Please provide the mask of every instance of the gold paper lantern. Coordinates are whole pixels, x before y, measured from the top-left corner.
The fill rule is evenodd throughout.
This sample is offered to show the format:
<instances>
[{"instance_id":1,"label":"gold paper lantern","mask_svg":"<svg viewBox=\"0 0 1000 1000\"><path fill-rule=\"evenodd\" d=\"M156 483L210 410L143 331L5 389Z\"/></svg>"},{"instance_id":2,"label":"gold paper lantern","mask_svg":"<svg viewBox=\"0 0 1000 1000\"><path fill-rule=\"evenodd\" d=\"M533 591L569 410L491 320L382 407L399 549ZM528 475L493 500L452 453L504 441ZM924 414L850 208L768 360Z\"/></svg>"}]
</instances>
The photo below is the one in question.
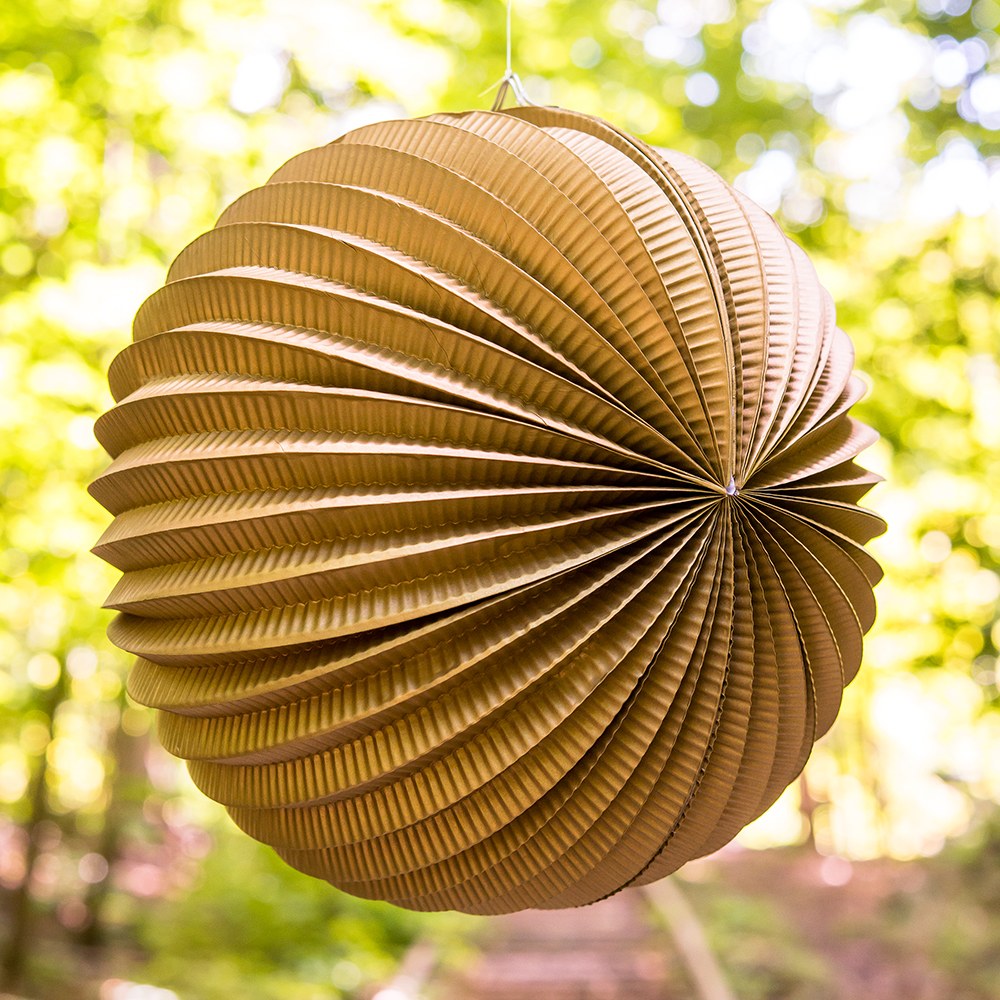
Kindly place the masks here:
<instances>
[{"instance_id":1,"label":"gold paper lantern","mask_svg":"<svg viewBox=\"0 0 1000 1000\"><path fill-rule=\"evenodd\" d=\"M293 159L187 248L136 317L133 343L115 359L109 376L117 404L97 425L113 463L91 488L115 519L95 551L125 573L109 598L112 641L139 657L128 682L133 697L160 710L160 738L240 826L297 867L353 893L423 910L452 908L479 913L580 905L659 878L727 842L798 774L858 667L880 569L861 546L885 526L857 503L877 479L852 460L875 436L846 413L862 391L850 345L808 260L763 211L689 156L652 149L600 120L559 109L524 108L374 124Z\"/></svg>"}]
</instances>

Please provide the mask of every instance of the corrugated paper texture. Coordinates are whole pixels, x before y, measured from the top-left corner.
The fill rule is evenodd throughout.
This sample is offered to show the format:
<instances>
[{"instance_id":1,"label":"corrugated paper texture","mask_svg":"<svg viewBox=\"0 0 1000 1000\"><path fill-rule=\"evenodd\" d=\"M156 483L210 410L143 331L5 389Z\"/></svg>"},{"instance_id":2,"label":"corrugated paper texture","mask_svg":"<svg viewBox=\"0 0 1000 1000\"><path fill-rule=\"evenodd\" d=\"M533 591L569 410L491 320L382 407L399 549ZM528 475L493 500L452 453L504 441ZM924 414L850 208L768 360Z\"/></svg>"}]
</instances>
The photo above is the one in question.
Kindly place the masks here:
<instances>
[{"instance_id":1,"label":"corrugated paper texture","mask_svg":"<svg viewBox=\"0 0 1000 1000\"><path fill-rule=\"evenodd\" d=\"M161 740L249 834L273 846L290 864L353 893L424 911L451 908L480 913L580 905L658 878L723 845L776 799L836 717L843 689L858 669L880 569L861 547L885 525L857 503L877 479L853 461L875 435L847 415L863 388L852 372L853 351L809 262L768 215L694 159L648 147L597 119L557 109L529 108L374 124L293 159L184 251L135 319L134 342L114 361L109 378L118 404L98 422L98 436L114 460L91 490L115 519L95 550L125 574L109 598L112 641L139 657L128 682L133 698L159 709Z\"/></svg>"}]
</instances>

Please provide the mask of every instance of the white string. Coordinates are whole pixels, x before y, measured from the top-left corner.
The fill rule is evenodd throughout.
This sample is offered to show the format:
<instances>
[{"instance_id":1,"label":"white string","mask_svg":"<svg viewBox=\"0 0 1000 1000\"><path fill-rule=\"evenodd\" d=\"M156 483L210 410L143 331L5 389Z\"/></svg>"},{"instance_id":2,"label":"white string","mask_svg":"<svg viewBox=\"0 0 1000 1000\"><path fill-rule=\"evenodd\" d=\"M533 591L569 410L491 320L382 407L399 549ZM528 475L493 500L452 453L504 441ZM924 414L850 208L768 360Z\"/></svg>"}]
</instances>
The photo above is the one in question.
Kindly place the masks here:
<instances>
[{"instance_id":1,"label":"white string","mask_svg":"<svg viewBox=\"0 0 1000 1000\"><path fill-rule=\"evenodd\" d=\"M512 14L513 0L507 0L506 11L506 70L505 77L509 77L513 76L512 61Z\"/></svg>"},{"instance_id":2,"label":"white string","mask_svg":"<svg viewBox=\"0 0 1000 1000\"><path fill-rule=\"evenodd\" d=\"M513 69L512 62L512 16L513 0L507 0L506 19L506 67L504 75L499 83L499 88L492 107L493 111L500 110L509 90L519 105L532 105L533 103L528 97L520 79Z\"/></svg>"}]
</instances>

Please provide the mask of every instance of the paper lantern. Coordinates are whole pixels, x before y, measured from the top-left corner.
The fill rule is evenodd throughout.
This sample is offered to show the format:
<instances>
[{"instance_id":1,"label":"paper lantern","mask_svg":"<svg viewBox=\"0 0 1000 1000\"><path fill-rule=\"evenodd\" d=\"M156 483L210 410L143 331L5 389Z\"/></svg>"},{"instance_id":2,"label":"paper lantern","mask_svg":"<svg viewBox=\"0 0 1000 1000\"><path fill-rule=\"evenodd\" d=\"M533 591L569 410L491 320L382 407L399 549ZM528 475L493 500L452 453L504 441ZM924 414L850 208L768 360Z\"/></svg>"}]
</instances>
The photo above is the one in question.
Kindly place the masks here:
<instances>
[{"instance_id":1,"label":"paper lantern","mask_svg":"<svg viewBox=\"0 0 1000 1000\"><path fill-rule=\"evenodd\" d=\"M160 709L160 738L243 829L297 867L353 893L423 910L452 908L479 913L580 905L655 879L726 843L798 774L858 667L880 569L862 547L884 524L856 504L877 479L852 461L875 435L846 414L863 389L852 373L853 351L808 260L763 211L690 156L653 149L595 118L557 109L523 108L374 124L295 158L224 212L216 228L187 247L135 318L134 342L115 359L109 377L118 404L97 423L113 462L91 489L115 519L95 550L125 573L109 598L112 641L139 657L128 682L133 698Z\"/></svg>"}]
</instances>

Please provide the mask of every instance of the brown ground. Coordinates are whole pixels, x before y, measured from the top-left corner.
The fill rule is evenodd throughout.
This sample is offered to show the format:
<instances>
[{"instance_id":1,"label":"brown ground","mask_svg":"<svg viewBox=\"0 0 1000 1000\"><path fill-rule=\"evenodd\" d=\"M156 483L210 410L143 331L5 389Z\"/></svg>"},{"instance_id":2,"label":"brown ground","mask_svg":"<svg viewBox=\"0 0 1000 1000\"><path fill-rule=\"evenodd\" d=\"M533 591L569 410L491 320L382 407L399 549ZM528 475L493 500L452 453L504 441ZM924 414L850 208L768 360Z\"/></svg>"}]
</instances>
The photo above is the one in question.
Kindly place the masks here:
<instances>
[{"instance_id":1,"label":"brown ground","mask_svg":"<svg viewBox=\"0 0 1000 1000\"><path fill-rule=\"evenodd\" d=\"M801 850L758 852L731 850L714 859L691 866L675 883L698 916L697 923L728 984L728 996L734 1000L935 1000L979 999L983 993L960 990L932 965L926 948L914 947L911 913L915 908L934 911L924 865L882 861L850 863ZM482 952L463 969L440 967L424 985L422 995L445 1000L709 1000L692 981L679 943L662 909L671 902L653 887L652 891L630 890L588 908L561 912L531 911L490 920L479 943Z\"/></svg>"}]
</instances>

